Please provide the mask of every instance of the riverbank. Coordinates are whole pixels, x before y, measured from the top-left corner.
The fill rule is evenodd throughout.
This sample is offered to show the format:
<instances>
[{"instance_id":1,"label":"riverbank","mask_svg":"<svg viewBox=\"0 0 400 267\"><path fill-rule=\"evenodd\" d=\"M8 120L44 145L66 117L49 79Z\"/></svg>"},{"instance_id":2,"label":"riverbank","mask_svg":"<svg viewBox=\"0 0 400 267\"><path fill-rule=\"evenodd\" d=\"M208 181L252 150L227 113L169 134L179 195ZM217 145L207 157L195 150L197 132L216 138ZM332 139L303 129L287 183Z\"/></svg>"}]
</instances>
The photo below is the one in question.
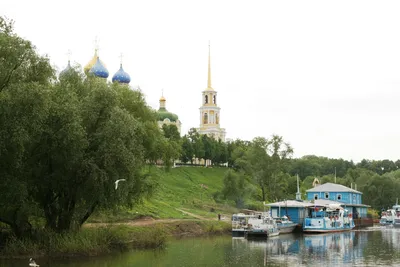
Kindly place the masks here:
<instances>
[{"instance_id":1,"label":"riverbank","mask_svg":"<svg viewBox=\"0 0 400 267\"><path fill-rule=\"evenodd\" d=\"M230 223L226 221L204 220L180 220L172 219L170 220L153 220L151 223L129 222L114 224L88 224L79 231L73 233L59 234L44 231L36 233L34 237L30 240L19 240L9 236L4 244L0 252L0 258L13 258L68 257L95 256L108 254L117 251L122 251L133 249L163 248L169 238L176 238L215 235L230 233L231 229Z\"/></svg>"}]
</instances>

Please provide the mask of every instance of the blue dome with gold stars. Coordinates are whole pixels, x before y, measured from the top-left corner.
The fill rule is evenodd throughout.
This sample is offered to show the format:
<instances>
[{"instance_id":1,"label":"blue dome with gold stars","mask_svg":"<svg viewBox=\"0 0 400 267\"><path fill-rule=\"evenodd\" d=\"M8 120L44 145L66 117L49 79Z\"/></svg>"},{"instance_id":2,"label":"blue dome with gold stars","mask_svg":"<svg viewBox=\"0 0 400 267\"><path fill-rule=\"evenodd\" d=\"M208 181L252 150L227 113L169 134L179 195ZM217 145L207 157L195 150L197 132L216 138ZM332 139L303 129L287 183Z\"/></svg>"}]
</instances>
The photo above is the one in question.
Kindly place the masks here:
<instances>
[{"instance_id":1,"label":"blue dome with gold stars","mask_svg":"<svg viewBox=\"0 0 400 267\"><path fill-rule=\"evenodd\" d=\"M105 67L101 62L99 58L98 56L96 62L90 70L89 73L91 73L97 77L106 78L109 76L109 72L108 71Z\"/></svg>"},{"instance_id":2,"label":"blue dome with gold stars","mask_svg":"<svg viewBox=\"0 0 400 267\"><path fill-rule=\"evenodd\" d=\"M120 66L120 69L116 72L112 78L112 82L124 83L129 84L131 80L130 75L122 69L122 63Z\"/></svg>"}]
</instances>

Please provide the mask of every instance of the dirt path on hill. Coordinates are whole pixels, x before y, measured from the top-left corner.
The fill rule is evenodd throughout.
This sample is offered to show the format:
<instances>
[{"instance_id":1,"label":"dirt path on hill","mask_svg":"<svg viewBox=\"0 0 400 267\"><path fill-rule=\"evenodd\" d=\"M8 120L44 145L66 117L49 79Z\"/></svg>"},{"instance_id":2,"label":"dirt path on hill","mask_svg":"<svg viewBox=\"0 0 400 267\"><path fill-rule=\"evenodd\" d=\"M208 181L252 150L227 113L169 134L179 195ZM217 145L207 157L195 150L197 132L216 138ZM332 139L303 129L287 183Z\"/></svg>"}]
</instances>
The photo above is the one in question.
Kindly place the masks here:
<instances>
[{"instance_id":1,"label":"dirt path on hill","mask_svg":"<svg viewBox=\"0 0 400 267\"><path fill-rule=\"evenodd\" d=\"M104 223L88 223L84 224L84 227L96 227L100 226L117 225L125 225L138 226L142 226L151 225L157 223L177 222L186 221L207 220L218 220L218 218L206 218L199 215L194 214L187 211L183 208L179 209L177 208L175 209L183 213L192 217L194 218L192 219L155 219L151 217L144 217L142 218L129 221L122 222ZM223 221L227 221L226 217L223 214L222 219Z\"/></svg>"}]
</instances>

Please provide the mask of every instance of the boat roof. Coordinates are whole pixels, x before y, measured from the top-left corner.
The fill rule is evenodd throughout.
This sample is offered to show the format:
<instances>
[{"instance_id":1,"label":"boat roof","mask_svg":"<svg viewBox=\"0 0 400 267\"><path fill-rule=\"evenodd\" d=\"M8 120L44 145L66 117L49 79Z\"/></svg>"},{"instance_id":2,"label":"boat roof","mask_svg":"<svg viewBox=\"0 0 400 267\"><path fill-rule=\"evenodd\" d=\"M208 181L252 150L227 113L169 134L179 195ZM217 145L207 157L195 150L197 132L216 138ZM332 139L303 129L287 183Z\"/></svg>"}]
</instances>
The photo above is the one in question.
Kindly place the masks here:
<instances>
[{"instance_id":1,"label":"boat roof","mask_svg":"<svg viewBox=\"0 0 400 267\"><path fill-rule=\"evenodd\" d=\"M265 204L265 206L276 207L306 207L310 206L310 202L294 200L287 200L283 201L272 203Z\"/></svg>"},{"instance_id":2,"label":"boat roof","mask_svg":"<svg viewBox=\"0 0 400 267\"><path fill-rule=\"evenodd\" d=\"M355 193L362 194L362 193L358 191L351 188L347 187L343 185L332 183L326 183L321 185L320 185L305 191L308 192L350 192Z\"/></svg>"},{"instance_id":3,"label":"boat roof","mask_svg":"<svg viewBox=\"0 0 400 267\"><path fill-rule=\"evenodd\" d=\"M304 208L311 207L315 206L322 207L328 206L332 204L350 207L352 206L363 207L370 207L370 206L362 204L350 204L324 199L318 199L316 200L308 201L288 200L277 202L265 204L265 206L273 207L277 207L286 208L284 207L293 208Z\"/></svg>"}]
</instances>

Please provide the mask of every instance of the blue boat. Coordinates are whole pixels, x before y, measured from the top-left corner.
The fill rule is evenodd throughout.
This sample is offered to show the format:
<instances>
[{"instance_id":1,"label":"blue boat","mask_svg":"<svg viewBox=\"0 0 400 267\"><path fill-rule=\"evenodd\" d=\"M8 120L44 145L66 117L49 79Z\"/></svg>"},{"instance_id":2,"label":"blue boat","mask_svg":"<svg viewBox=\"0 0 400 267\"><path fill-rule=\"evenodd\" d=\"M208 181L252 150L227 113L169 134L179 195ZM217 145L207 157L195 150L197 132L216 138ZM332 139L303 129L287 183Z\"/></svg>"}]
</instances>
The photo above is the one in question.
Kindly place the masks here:
<instances>
[{"instance_id":1,"label":"blue boat","mask_svg":"<svg viewBox=\"0 0 400 267\"><path fill-rule=\"evenodd\" d=\"M320 205L312 207L308 207L311 213L311 216L304 219L303 228L303 232L310 233L324 233L335 232L348 231L354 228L355 226L351 213L346 209L340 206L340 204L330 204L326 205Z\"/></svg>"},{"instance_id":2,"label":"blue boat","mask_svg":"<svg viewBox=\"0 0 400 267\"><path fill-rule=\"evenodd\" d=\"M353 222L357 227L368 226L372 226L373 222L372 218L368 217L367 213L368 205L362 204L362 193L352 188L347 187L343 185L332 183L327 183L320 185L316 182L313 188L306 191L306 200L302 200L299 185L298 183L297 187L296 200L286 200L278 202L265 204L271 208L271 216L275 218L280 217L280 214L285 214L292 221L298 225L298 230L303 230L303 225L306 218L312 218L312 210L316 207L327 208L331 204L338 205L346 211L344 216L351 217ZM400 226L400 219L399 221L399 228Z\"/></svg>"},{"instance_id":3,"label":"blue boat","mask_svg":"<svg viewBox=\"0 0 400 267\"><path fill-rule=\"evenodd\" d=\"M273 219L275 220L280 233L280 234L289 233L293 232L297 225L297 224L292 221L289 220L287 216L281 216L283 217L278 217Z\"/></svg>"}]
</instances>

